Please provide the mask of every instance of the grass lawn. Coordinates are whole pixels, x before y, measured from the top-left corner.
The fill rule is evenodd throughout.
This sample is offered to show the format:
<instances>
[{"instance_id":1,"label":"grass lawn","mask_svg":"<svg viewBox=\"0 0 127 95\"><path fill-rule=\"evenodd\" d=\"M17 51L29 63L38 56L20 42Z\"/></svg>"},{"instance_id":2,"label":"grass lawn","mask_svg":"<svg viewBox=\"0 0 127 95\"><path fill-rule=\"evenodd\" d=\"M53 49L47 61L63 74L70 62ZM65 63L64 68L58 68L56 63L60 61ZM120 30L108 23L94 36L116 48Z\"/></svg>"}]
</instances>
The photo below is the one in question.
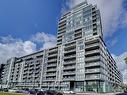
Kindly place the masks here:
<instances>
[{"instance_id":1,"label":"grass lawn","mask_svg":"<svg viewBox=\"0 0 127 95\"><path fill-rule=\"evenodd\" d=\"M0 92L0 95L25 95L27 94L22 94L16 93L12 93Z\"/></svg>"}]
</instances>

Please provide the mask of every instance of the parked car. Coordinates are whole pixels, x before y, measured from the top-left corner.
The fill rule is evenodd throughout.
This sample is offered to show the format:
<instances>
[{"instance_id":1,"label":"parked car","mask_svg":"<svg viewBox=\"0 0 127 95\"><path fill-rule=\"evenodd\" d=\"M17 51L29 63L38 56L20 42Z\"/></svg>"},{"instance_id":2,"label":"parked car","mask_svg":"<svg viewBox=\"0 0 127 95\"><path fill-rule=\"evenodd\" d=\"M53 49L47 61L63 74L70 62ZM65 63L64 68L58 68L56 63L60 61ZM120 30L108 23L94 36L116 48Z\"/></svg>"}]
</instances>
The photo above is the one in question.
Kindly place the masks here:
<instances>
[{"instance_id":1,"label":"parked car","mask_svg":"<svg viewBox=\"0 0 127 95\"><path fill-rule=\"evenodd\" d=\"M35 89L31 89L27 92L29 92L29 94L35 95L37 92Z\"/></svg>"},{"instance_id":2,"label":"parked car","mask_svg":"<svg viewBox=\"0 0 127 95\"><path fill-rule=\"evenodd\" d=\"M62 93L67 94L75 94L75 92L73 91L65 91Z\"/></svg>"},{"instance_id":3,"label":"parked car","mask_svg":"<svg viewBox=\"0 0 127 95\"><path fill-rule=\"evenodd\" d=\"M127 93L127 90L125 90L124 93Z\"/></svg>"},{"instance_id":4,"label":"parked car","mask_svg":"<svg viewBox=\"0 0 127 95\"><path fill-rule=\"evenodd\" d=\"M39 91L38 90L37 95L46 95L46 92L44 91Z\"/></svg>"},{"instance_id":5,"label":"parked car","mask_svg":"<svg viewBox=\"0 0 127 95\"><path fill-rule=\"evenodd\" d=\"M9 92L15 92L19 90L16 89L8 89Z\"/></svg>"},{"instance_id":6,"label":"parked car","mask_svg":"<svg viewBox=\"0 0 127 95\"><path fill-rule=\"evenodd\" d=\"M64 95L60 92L55 90L47 90L45 91L40 91L36 94L39 95Z\"/></svg>"},{"instance_id":7,"label":"parked car","mask_svg":"<svg viewBox=\"0 0 127 95\"><path fill-rule=\"evenodd\" d=\"M8 92L8 88L3 88L1 89L0 90L1 91Z\"/></svg>"},{"instance_id":8,"label":"parked car","mask_svg":"<svg viewBox=\"0 0 127 95\"><path fill-rule=\"evenodd\" d=\"M29 94L29 91L21 90L17 90L16 93L18 93Z\"/></svg>"},{"instance_id":9,"label":"parked car","mask_svg":"<svg viewBox=\"0 0 127 95\"><path fill-rule=\"evenodd\" d=\"M0 89L1 92L3 90L1 89Z\"/></svg>"}]
</instances>

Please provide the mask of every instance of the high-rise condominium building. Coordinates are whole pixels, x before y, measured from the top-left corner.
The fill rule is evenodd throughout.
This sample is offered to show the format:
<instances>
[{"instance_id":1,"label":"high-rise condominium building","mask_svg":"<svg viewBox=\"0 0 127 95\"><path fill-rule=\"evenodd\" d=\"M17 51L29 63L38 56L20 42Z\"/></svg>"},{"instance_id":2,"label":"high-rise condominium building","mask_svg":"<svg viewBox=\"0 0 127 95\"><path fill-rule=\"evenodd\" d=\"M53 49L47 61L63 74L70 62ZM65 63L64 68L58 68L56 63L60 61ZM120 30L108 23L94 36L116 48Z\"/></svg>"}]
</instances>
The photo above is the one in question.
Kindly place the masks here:
<instances>
[{"instance_id":1,"label":"high-rise condominium building","mask_svg":"<svg viewBox=\"0 0 127 95\"><path fill-rule=\"evenodd\" d=\"M59 21L58 27L57 40L57 46L52 48L43 50L35 53L17 58L12 58L7 61L4 71L3 83L5 83L8 87L31 88L55 89L62 90L71 90L79 92L89 91L104 92L109 92L120 86L122 83L122 76L116 65L116 63L108 51L105 44L103 40L102 28L100 12L97 6L84 2L80 4L79 4L63 15L61 17Z\"/></svg>"}]
</instances>

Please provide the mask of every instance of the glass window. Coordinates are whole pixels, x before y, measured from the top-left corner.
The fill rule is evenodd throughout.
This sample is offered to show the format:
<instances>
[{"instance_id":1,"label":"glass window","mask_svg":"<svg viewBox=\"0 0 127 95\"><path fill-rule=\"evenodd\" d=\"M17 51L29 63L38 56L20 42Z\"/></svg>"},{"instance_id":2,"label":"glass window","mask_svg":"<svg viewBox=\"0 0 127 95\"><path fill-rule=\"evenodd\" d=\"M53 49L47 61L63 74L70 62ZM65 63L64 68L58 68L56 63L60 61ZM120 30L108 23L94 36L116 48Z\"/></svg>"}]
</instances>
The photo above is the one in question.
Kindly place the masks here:
<instances>
[{"instance_id":1,"label":"glass window","mask_svg":"<svg viewBox=\"0 0 127 95\"><path fill-rule=\"evenodd\" d=\"M78 57L83 57L84 56L84 52L80 52L78 53L77 54Z\"/></svg>"},{"instance_id":2,"label":"glass window","mask_svg":"<svg viewBox=\"0 0 127 95\"><path fill-rule=\"evenodd\" d=\"M84 57L81 57L77 59L78 63L84 62Z\"/></svg>"},{"instance_id":3,"label":"glass window","mask_svg":"<svg viewBox=\"0 0 127 95\"><path fill-rule=\"evenodd\" d=\"M79 41L78 44L79 45L83 44L83 41Z\"/></svg>"},{"instance_id":4,"label":"glass window","mask_svg":"<svg viewBox=\"0 0 127 95\"><path fill-rule=\"evenodd\" d=\"M84 45L80 45L78 48L78 50L83 50L84 49Z\"/></svg>"},{"instance_id":5,"label":"glass window","mask_svg":"<svg viewBox=\"0 0 127 95\"><path fill-rule=\"evenodd\" d=\"M68 32L70 33L66 33L64 37L65 42L69 42L73 40L74 36L74 32Z\"/></svg>"},{"instance_id":6,"label":"glass window","mask_svg":"<svg viewBox=\"0 0 127 95\"><path fill-rule=\"evenodd\" d=\"M79 63L78 65L77 63L77 68L81 68L80 69L84 67L84 64L83 63Z\"/></svg>"},{"instance_id":7,"label":"glass window","mask_svg":"<svg viewBox=\"0 0 127 95\"><path fill-rule=\"evenodd\" d=\"M88 30L90 31L86 31L85 34L84 32L85 36L92 36L93 35L93 31L92 30Z\"/></svg>"}]
</instances>

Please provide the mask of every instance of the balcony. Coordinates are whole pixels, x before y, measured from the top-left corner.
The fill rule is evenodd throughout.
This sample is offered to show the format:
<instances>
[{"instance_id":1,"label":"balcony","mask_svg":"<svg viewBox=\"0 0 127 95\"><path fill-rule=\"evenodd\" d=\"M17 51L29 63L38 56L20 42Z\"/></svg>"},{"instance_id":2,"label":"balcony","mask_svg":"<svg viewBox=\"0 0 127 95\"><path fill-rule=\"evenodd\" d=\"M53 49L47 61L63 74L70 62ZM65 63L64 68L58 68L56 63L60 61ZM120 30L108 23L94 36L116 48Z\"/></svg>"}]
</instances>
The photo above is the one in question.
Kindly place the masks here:
<instances>
[{"instance_id":1,"label":"balcony","mask_svg":"<svg viewBox=\"0 0 127 95\"><path fill-rule=\"evenodd\" d=\"M88 55L98 53L100 52L99 49L95 49L97 50L86 51L85 54L86 55Z\"/></svg>"},{"instance_id":2,"label":"balcony","mask_svg":"<svg viewBox=\"0 0 127 95\"><path fill-rule=\"evenodd\" d=\"M41 62L36 62L36 66L40 65L38 66L40 66L42 62L40 63Z\"/></svg>"},{"instance_id":3,"label":"balcony","mask_svg":"<svg viewBox=\"0 0 127 95\"><path fill-rule=\"evenodd\" d=\"M40 71L36 71L35 74L36 75L40 74Z\"/></svg>"},{"instance_id":4,"label":"balcony","mask_svg":"<svg viewBox=\"0 0 127 95\"><path fill-rule=\"evenodd\" d=\"M85 60L86 62L90 61L88 62L94 61L92 62L99 60L100 60L100 56L95 56L93 57L87 57Z\"/></svg>"},{"instance_id":5,"label":"balcony","mask_svg":"<svg viewBox=\"0 0 127 95\"><path fill-rule=\"evenodd\" d=\"M58 31L58 35L57 33L58 36L63 36L63 34L64 34L66 30L61 30L63 31Z\"/></svg>"},{"instance_id":6,"label":"balcony","mask_svg":"<svg viewBox=\"0 0 127 95\"><path fill-rule=\"evenodd\" d=\"M75 80L75 76L73 77L64 77L63 80L66 81L74 81Z\"/></svg>"},{"instance_id":7,"label":"balcony","mask_svg":"<svg viewBox=\"0 0 127 95\"><path fill-rule=\"evenodd\" d=\"M29 67L33 67L35 65L33 64L29 64Z\"/></svg>"},{"instance_id":8,"label":"balcony","mask_svg":"<svg viewBox=\"0 0 127 95\"><path fill-rule=\"evenodd\" d=\"M75 75L77 73L74 71L70 71L66 72L63 72L63 75Z\"/></svg>"},{"instance_id":9,"label":"balcony","mask_svg":"<svg viewBox=\"0 0 127 95\"><path fill-rule=\"evenodd\" d=\"M48 64L47 67L56 67L57 66L56 62L55 64Z\"/></svg>"},{"instance_id":10,"label":"balcony","mask_svg":"<svg viewBox=\"0 0 127 95\"><path fill-rule=\"evenodd\" d=\"M35 69L35 70L39 70L40 68L38 65Z\"/></svg>"},{"instance_id":11,"label":"balcony","mask_svg":"<svg viewBox=\"0 0 127 95\"><path fill-rule=\"evenodd\" d=\"M64 53L67 53L76 52L76 49L71 49L67 51L64 51Z\"/></svg>"},{"instance_id":12,"label":"balcony","mask_svg":"<svg viewBox=\"0 0 127 95\"><path fill-rule=\"evenodd\" d=\"M54 57L55 55L55 57L59 54L56 53L52 53L54 54L49 54L48 57Z\"/></svg>"},{"instance_id":13,"label":"balcony","mask_svg":"<svg viewBox=\"0 0 127 95\"><path fill-rule=\"evenodd\" d=\"M85 80L99 80L100 79L100 75L91 75L87 76L87 74Z\"/></svg>"},{"instance_id":14,"label":"balcony","mask_svg":"<svg viewBox=\"0 0 127 95\"><path fill-rule=\"evenodd\" d=\"M62 41L62 36L58 36L57 39L58 43L60 41Z\"/></svg>"},{"instance_id":15,"label":"balcony","mask_svg":"<svg viewBox=\"0 0 127 95\"><path fill-rule=\"evenodd\" d=\"M26 64L25 65L24 67L27 68L30 66Z\"/></svg>"},{"instance_id":16,"label":"balcony","mask_svg":"<svg viewBox=\"0 0 127 95\"><path fill-rule=\"evenodd\" d=\"M55 81L57 79L55 78L45 78L47 79L42 81Z\"/></svg>"},{"instance_id":17,"label":"balcony","mask_svg":"<svg viewBox=\"0 0 127 95\"><path fill-rule=\"evenodd\" d=\"M96 68L94 69L86 69L85 73L87 74L96 73L100 73L102 71L100 69Z\"/></svg>"},{"instance_id":18,"label":"balcony","mask_svg":"<svg viewBox=\"0 0 127 95\"><path fill-rule=\"evenodd\" d=\"M71 43L73 44L70 43L69 45L65 45L65 49L64 47L65 50L72 48L76 48L76 43Z\"/></svg>"},{"instance_id":19,"label":"balcony","mask_svg":"<svg viewBox=\"0 0 127 95\"><path fill-rule=\"evenodd\" d=\"M90 63L86 63L85 66L86 67L91 67L100 66L100 64L101 63L97 62L92 63L94 62Z\"/></svg>"},{"instance_id":20,"label":"balcony","mask_svg":"<svg viewBox=\"0 0 127 95\"><path fill-rule=\"evenodd\" d=\"M49 60L47 61L49 62L57 62L57 59L51 59Z\"/></svg>"},{"instance_id":21,"label":"balcony","mask_svg":"<svg viewBox=\"0 0 127 95\"><path fill-rule=\"evenodd\" d=\"M76 60L70 60L72 61L67 61L63 63L64 65L75 64L76 64Z\"/></svg>"},{"instance_id":22,"label":"balcony","mask_svg":"<svg viewBox=\"0 0 127 95\"><path fill-rule=\"evenodd\" d=\"M61 17L63 18L60 18L59 24L64 23L66 23L66 17Z\"/></svg>"},{"instance_id":23,"label":"balcony","mask_svg":"<svg viewBox=\"0 0 127 95\"><path fill-rule=\"evenodd\" d=\"M46 77L52 76L56 76L56 73L50 73L46 74Z\"/></svg>"},{"instance_id":24,"label":"balcony","mask_svg":"<svg viewBox=\"0 0 127 95\"><path fill-rule=\"evenodd\" d=\"M34 79L39 79L40 77L40 75L38 74L34 76L36 78Z\"/></svg>"},{"instance_id":25,"label":"balcony","mask_svg":"<svg viewBox=\"0 0 127 95\"><path fill-rule=\"evenodd\" d=\"M72 55L66 56L64 56L64 59L67 59L76 58L76 54Z\"/></svg>"},{"instance_id":26,"label":"balcony","mask_svg":"<svg viewBox=\"0 0 127 95\"><path fill-rule=\"evenodd\" d=\"M72 65L68 66L64 66L64 68L62 69L66 70L75 69L77 67L75 65Z\"/></svg>"},{"instance_id":27,"label":"balcony","mask_svg":"<svg viewBox=\"0 0 127 95\"><path fill-rule=\"evenodd\" d=\"M29 71L34 71L34 68L30 68Z\"/></svg>"},{"instance_id":28,"label":"balcony","mask_svg":"<svg viewBox=\"0 0 127 95\"><path fill-rule=\"evenodd\" d=\"M55 52L59 49L56 47L53 48L49 49L48 53Z\"/></svg>"},{"instance_id":29,"label":"balcony","mask_svg":"<svg viewBox=\"0 0 127 95\"><path fill-rule=\"evenodd\" d=\"M47 69L47 72L52 72L56 71L56 68L50 68L52 69Z\"/></svg>"},{"instance_id":30,"label":"balcony","mask_svg":"<svg viewBox=\"0 0 127 95\"><path fill-rule=\"evenodd\" d=\"M27 68L23 70L25 71L23 72L27 72L28 70L28 68Z\"/></svg>"}]
</instances>

